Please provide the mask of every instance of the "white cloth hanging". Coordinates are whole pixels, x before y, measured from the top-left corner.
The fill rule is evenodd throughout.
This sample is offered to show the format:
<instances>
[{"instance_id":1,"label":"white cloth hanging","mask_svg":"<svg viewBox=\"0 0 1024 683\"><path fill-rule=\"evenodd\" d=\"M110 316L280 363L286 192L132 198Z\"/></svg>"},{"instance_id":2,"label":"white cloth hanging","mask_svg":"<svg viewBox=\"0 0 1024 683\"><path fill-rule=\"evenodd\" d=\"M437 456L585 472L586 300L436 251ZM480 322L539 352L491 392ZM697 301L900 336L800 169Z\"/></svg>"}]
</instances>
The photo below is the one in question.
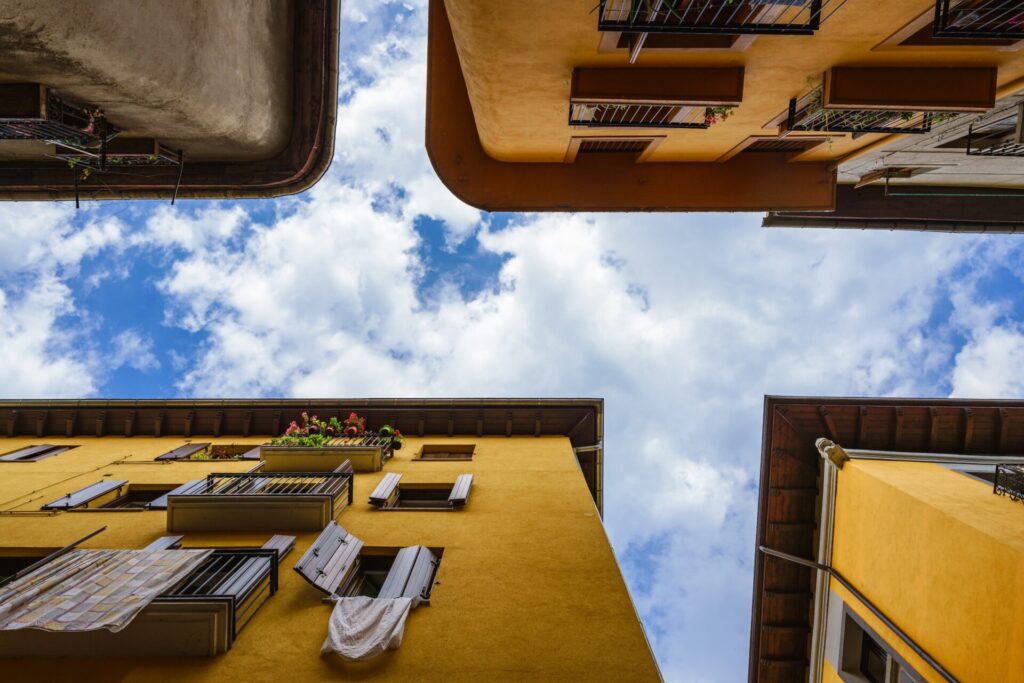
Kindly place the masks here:
<instances>
[{"instance_id":1,"label":"white cloth hanging","mask_svg":"<svg viewBox=\"0 0 1024 683\"><path fill-rule=\"evenodd\" d=\"M389 649L396 649L401 645L406 620L413 605L412 598L383 599L359 596L338 599L330 617L327 636L321 648L321 654L334 653L349 661L358 661L371 658Z\"/></svg>"}]
</instances>

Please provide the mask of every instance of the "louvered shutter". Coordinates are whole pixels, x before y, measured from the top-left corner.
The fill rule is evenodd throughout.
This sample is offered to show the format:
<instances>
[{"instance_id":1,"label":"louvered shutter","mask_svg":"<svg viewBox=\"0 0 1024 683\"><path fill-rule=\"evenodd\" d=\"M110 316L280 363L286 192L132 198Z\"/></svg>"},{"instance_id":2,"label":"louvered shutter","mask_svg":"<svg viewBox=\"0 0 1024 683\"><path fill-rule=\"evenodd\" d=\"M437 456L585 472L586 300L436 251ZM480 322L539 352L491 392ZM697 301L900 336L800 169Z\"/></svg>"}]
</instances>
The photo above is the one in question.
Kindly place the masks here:
<instances>
[{"instance_id":1,"label":"louvered shutter","mask_svg":"<svg viewBox=\"0 0 1024 683\"><path fill-rule=\"evenodd\" d=\"M428 600L439 560L429 549L423 546L404 547L399 551L379 593L378 598L394 598L405 597L412 598L414 606L423 600Z\"/></svg>"},{"instance_id":2,"label":"louvered shutter","mask_svg":"<svg viewBox=\"0 0 1024 683\"><path fill-rule=\"evenodd\" d=\"M315 587L330 595L334 594L341 583L351 575L356 569L360 551L363 546L363 542L349 533L335 521L331 521L312 545L294 566L295 571Z\"/></svg>"},{"instance_id":3,"label":"louvered shutter","mask_svg":"<svg viewBox=\"0 0 1024 683\"><path fill-rule=\"evenodd\" d=\"M144 550L162 550L179 548L183 537L182 535L173 535L171 536L164 536L157 539L145 547Z\"/></svg>"},{"instance_id":4,"label":"louvered shutter","mask_svg":"<svg viewBox=\"0 0 1024 683\"><path fill-rule=\"evenodd\" d=\"M402 475L398 473L387 473L383 478L371 494L369 498L370 504L380 507L387 507L393 503L398 491L398 485Z\"/></svg>"},{"instance_id":5,"label":"louvered shutter","mask_svg":"<svg viewBox=\"0 0 1024 683\"><path fill-rule=\"evenodd\" d=\"M453 507L460 507L466 505L471 489L473 478L473 474L463 474L458 476L447 501Z\"/></svg>"},{"instance_id":6,"label":"louvered shutter","mask_svg":"<svg viewBox=\"0 0 1024 683\"><path fill-rule=\"evenodd\" d=\"M296 537L289 535L273 535L268 541L263 544L262 549L271 549L277 551L279 560L283 558L293 549L295 543Z\"/></svg>"},{"instance_id":7,"label":"louvered shutter","mask_svg":"<svg viewBox=\"0 0 1024 683\"><path fill-rule=\"evenodd\" d=\"M212 445L207 442L205 443L190 443L172 450L156 457L155 460L180 460L185 459L193 454L203 450Z\"/></svg>"},{"instance_id":8,"label":"louvered shutter","mask_svg":"<svg viewBox=\"0 0 1024 683\"><path fill-rule=\"evenodd\" d=\"M198 488L198 485L204 483L206 479L192 480L185 483L166 493L150 502L149 509L166 509L167 505L167 500L169 495L179 495L188 491L194 488Z\"/></svg>"},{"instance_id":9,"label":"louvered shutter","mask_svg":"<svg viewBox=\"0 0 1024 683\"><path fill-rule=\"evenodd\" d=\"M6 454L0 457L0 461L12 462L21 461L32 461L39 460L56 455L70 449L68 447L43 444L24 448Z\"/></svg>"},{"instance_id":10,"label":"louvered shutter","mask_svg":"<svg viewBox=\"0 0 1024 683\"><path fill-rule=\"evenodd\" d=\"M70 493L43 506L43 509L71 509L87 503L99 497L116 490L129 483L124 480L102 480L91 485Z\"/></svg>"}]
</instances>

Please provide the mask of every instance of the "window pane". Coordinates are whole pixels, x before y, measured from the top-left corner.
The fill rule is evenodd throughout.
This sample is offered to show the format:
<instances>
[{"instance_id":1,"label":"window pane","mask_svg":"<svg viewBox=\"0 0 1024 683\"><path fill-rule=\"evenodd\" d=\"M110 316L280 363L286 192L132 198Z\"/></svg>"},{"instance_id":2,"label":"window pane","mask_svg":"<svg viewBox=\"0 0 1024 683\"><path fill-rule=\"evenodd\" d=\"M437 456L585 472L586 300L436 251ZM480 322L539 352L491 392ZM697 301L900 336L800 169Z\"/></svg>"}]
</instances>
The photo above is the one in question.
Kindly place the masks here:
<instances>
[{"instance_id":1,"label":"window pane","mask_svg":"<svg viewBox=\"0 0 1024 683\"><path fill-rule=\"evenodd\" d=\"M885 679L887 654L880 644L865 633L863 637L860 666L862 675L872 683L886 683Z\"/></svg>"}]
</instances>

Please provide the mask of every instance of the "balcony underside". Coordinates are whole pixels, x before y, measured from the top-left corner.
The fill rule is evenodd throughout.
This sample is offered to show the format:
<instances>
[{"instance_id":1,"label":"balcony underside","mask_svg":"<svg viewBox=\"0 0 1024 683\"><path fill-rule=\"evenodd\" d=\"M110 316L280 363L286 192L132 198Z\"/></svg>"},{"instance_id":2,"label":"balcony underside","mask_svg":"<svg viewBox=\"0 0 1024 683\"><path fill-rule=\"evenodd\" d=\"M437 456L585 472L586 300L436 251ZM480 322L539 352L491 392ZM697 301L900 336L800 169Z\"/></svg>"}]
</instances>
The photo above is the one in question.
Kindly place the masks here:
<instances>
[{"instance_id":1,"label":"balcony underside","mask_svg":"<svg viewBox=\"0 0 1024 683\"><path fill-rule=\"evenodd\" d=\"M214 531L320 531L337 515L333 496L311 494L289 495L271 495L201 495L169 496L167 507L167 531L176 533Z\"/></svg>"}]
</instances>

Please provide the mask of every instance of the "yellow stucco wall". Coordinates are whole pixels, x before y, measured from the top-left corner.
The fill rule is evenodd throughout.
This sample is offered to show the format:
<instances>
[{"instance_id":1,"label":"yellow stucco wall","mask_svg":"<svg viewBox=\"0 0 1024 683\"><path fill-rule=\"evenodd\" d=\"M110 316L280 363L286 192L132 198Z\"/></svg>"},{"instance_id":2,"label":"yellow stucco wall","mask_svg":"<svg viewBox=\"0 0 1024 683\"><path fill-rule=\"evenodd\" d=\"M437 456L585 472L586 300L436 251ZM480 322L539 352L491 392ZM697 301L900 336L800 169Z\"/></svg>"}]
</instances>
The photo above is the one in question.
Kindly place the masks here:
<instances>
[{"instance_id":1,"label":"yellow stucco wall","mask_svg":"<svg viewBox=\"0 0 1024 683\"><path fill-rule=\"evenodd\" d=\"M452 443L477 443L472 462L413 461L420 444L444 442L444 438L410 438L382 472L355 475L355 504L340 515L338 522L370 546L422 545L445 548L431 603L412 612L401 649L357 666L319 653L331 607L291 568L318 533L299 533L295 550L282 562L280 590L242 631L232 650L219 658L193 660L9 661L3 664L6 680L63 680L73 670L77 680L287 681L372 679L470 681L491 680L658 680L656 666L568 439L561 437L456 437ZM0 463L0 510L37 510L40 505L105 477L140 483L180 483L216 471L245 471L253 462L192 462L152 463L152 458L184 442L181 438L105 438L45 439L45 443L80 443L81 448L35 463ZM60 513L52 516L0 515L0 547L58 547L104 524L110 528L82 547L139 548L164 534L165 512ZM456 512L377 511L366 503L368 495L385 472L403 472L403 482L452 482L460 472L476 475L468 507ZM261 545L271 533L187 534L184 546ZM1 452L43 440L0 439ZM264 438L212 440L217 443L262 443Z\"/></svg>"},{"instance_id":2,"label":"yellow stucco wall","mask_svg":"<svg viewBox=\"0 0 1024 683\"><path fill-rule=\"evenodd\" d=\"M1024 624L1020 586L1024 584L1024 505L993 494L991 486L936 464L855 460L846 463L838 476L833 566L945 668L962 681L999 683L1018 679L1024 668ZM832 589L927 680L940 680L930 668L833 579Z\"/></svg>"},{"instance_id":3,"label":"yellow stucco wall","mask_svg":"<svg viewBox=\"0 0 1024 683\"><path fill-rule=\"evenodd\" d=\"M627 134L627 129L587 129L567 125L572 67L596 66L629 68L626 52L598 53L597 0L519 0L512 2L469 0L445 0L481 142L489 155L503 161L562 162L572 135ZM823 72L834 66L998 66L1001 85L1024 77L1024 53L986 48L943 47L879 49L884 41L927 11L934 11L935 0L848 0L813 36L761 35L744 51L673 50L641 52L636 67L695 66L745 66L746 74L743 101L728 120L705 130L628 128L628 133L667 135L649 159L653 161L714 161L750 136L774 134L778 127L763 127L788 107L789 99L809 92L808 80L819 82ZM855 140L849 135L837 137L832 144L818 147L801 159L836 159L885 137L869 133Z\"/></svg>"}]
</instances>

